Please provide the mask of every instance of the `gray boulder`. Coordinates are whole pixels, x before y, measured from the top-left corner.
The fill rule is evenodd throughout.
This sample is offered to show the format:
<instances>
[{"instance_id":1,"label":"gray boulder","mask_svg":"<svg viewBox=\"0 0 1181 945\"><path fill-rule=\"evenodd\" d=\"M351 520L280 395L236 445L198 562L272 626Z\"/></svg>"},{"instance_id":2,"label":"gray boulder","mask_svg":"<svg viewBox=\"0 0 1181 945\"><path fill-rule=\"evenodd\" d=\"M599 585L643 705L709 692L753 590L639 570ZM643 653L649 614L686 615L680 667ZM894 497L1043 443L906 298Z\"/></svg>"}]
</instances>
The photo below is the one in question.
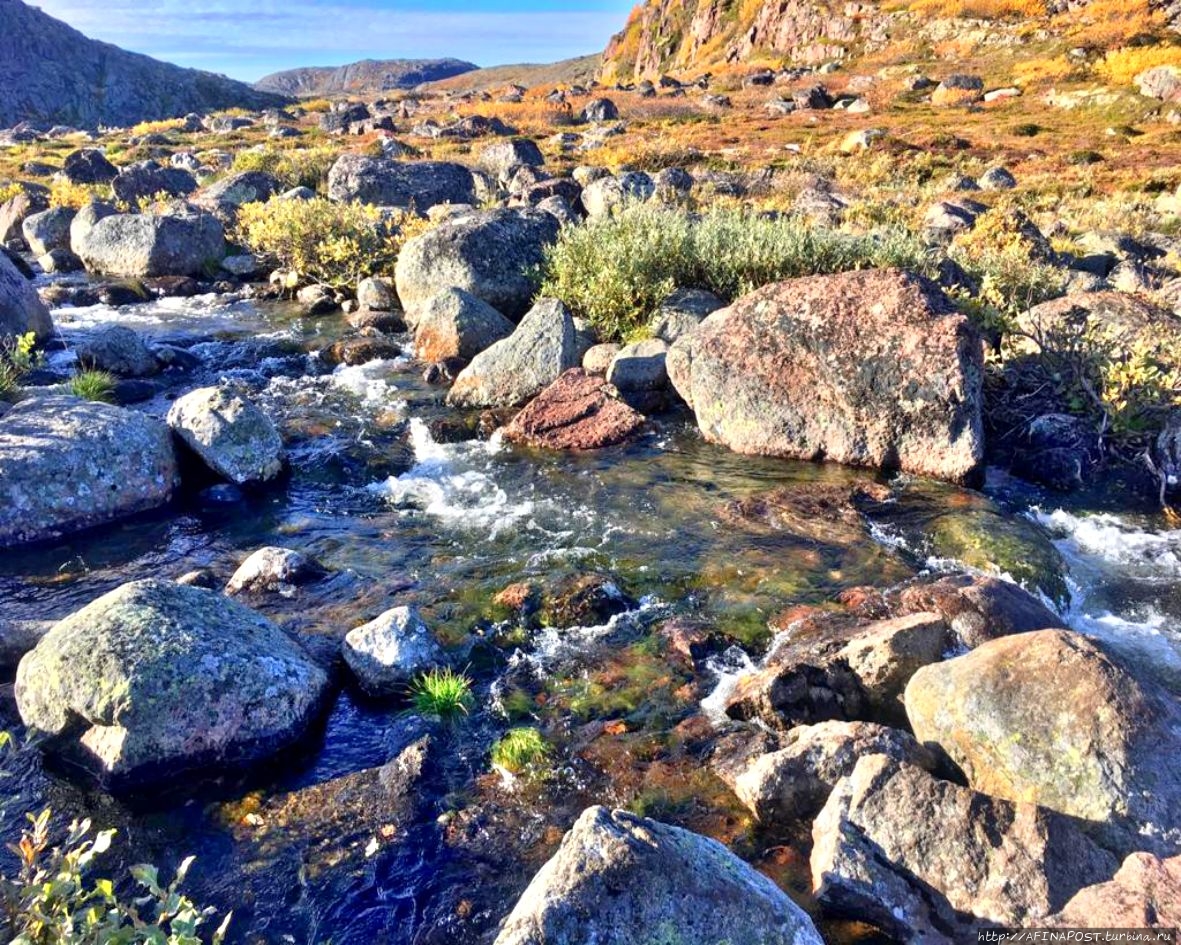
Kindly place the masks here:
<instances>
[{"instance_id":1,"label":"gray boulder","mask_svg":"<svg viewBox=\"0 0 1181 945\"><path fill-rule=\"evenodd\" d=\"M235 217L238 208L247 203L264 202L282 191L282 184L271 174L259 171L246 171L231 174L202 190L194 200L195 204L212 212L221 219L231 219Z\"/></svg>"},{"instance_id":2,"label":"gray boulder","mask_svg":"<svg viewBox=\"0 0 1181 945\"><path fill-rule=\"evenodd\" d=\"M98 219L72 248L89 270L109 275L136 278L173 275L200 275L210 266L216 266L225 255L225 236L221 223L210 214L117 214Z\"/></svg>"},{"instance_id":3,"label":"gray boulder","mask_svg":"<svg viewBox=\"0 0 1181 945\"><path fill-rule=\"evenodd\" d=\"M44 189L36 189L26 188L0 205L0 245L22 237L22 226L25 219L29 216L48 209L48 198Z\"/></svg>"},{"instance_id":4,"label":"gray boulder","mask_svg":"<svg viewBox=\"0 0 1181 945\"><path fill-rule=\"evenodd\" d=\"M174 779L179 773L205 770L209 766L237 766L257 762L298 739L324 702L329 680L296 643L258 614L216 593L167 581L145 580L123 585L58 623L19 664L15 689L18 710L31 731L51 738L50 747L86 767L109 789L137 788Z\"/></svg>"},{"instance_id":5,"label":"gray boulder","mask_svg":"<svg viewBox=\"0 0 1181 945\"><path fill-rule=\"evenodd\" d=\"M177 400L170 409L167 418L168 424L181 440L212 470L229 481L239 485L270 480L279 474L283 465L283 446L281 437L271 420L253 403L224 387L207 387L192 391Z\"/></svg>"},{"instance_id":6,"label":"gray boulder","mask_svg":"<svg viewBox=\"0 0 1181 945\"><path fill-rule=\"evenodd\" d=\"M475 203L476 198L471 171L461 165L447 162L401 162L355 154L344 154L333 164L328 177L328 196L335 201L357 201L369 204L413 209L422 214L434 205Z\"/></svg>"},{"instance_id":7,"label":"gray boulder","mask_svg":"<svg viewBox=\"0 0 1181 945\"><path fill-rule=\"evenodd\" d=\"M0 340L33 332L39 340L53 335L53 323L48 310L32 285L4 253L0 253Z\"/></svg>"},{"instance_id":8,"label":"gray boulder","mask_svg":"<svg viewBox=\"0 0 1181 945\"><path fill-rule=\"evenodd\" d=\"M705 290L681 288L675 291L662 302L649 325L649 331L652 337L661 339L671 344L683 335L693 330L707 317L715 311L725 307L725 303L714 294Z\"/></svg>"},{"instance_id":9,"label":"gray boulder","mask_svg":"<svg viewBox=\"0 0 1181 945\"><path fill-rule=\"evenodd\" d=\"M368 277L361 280L358 284L356 296L358 304L363 308L374 311L387 312L394 311L400 308L400 301L398 297L394 280L384 277Z\"/></svg>"},{"instance_id":10,"label":"gray boulder","mask_svg":"<svg viewBox=\"0 0 1181 945\"><path fill-rule=\"evenodd\" d=\"M578 366L589 345L579 332L569 311L560 301L542 298L522 320L513 333L477 355L457 377L447 399L451 406L470 407L519 406L534 397L551 384L565 371Z\"/></svg>"},{"instance_id":11,"label":"gray boulder","mask_svg":"<svg viewBox=\"0 0 1181 945\"><path fill-rule=\"evenodd\" d=\"M581 121L585 123L597 123L617 120L619 116L618 107L608 98L597 98L589 101L584 107L580 114Z\"/></svg>"},{"instance_id":12,"label":"gray boulder","mask_svg":"<svg viewBox=\"0 0 1181 945\"><path fill-rule=\"evenodd\" d=\"M498 341L511 335L516 327L496 309L462 289L452 288L442 292L426 303L414 318L416 355L424 362L435 363L454 358L469 361Z\"/></svg>"},{"instance_id":13,"label":"gray boulder","mask_svg":"<svg viewBox=\"0 0 1181 945\"><path fill-rule=\"evenodd\" d=\"M551 215L535 210L506 210L502 209L464 214L408 241L399 255L395 272L398 296L409 313L448 288L460 288L481 299L509 318L516 320L527 310L535 290L530 270L543 262L545 247L556 240L560 225Z\"/></svg>"},{"instance_id":14,"label":"gray boulder","mask_svg":"<svg viewBox=\"0 0 1181 945\"><path fill-rule=\"evenodd\" d=\"M402 606L386 611L374 620L350 631L343 642L342 655L363 689L371 695L389 695L404 687L420 672L443 661L444 653L414 606Z\"/></svg>"},{"instance_id":15,"label":"gray boulder","mask_svg":"<svg viewBox=\"0 0 1181 945\"><path fill-rule=\"evenodd\" d=\"M186 170L173 167L162 167L149 163L123 168L110 184L116 198L131 206L135 206L140 200L153 200L162 194L166 198L185 197L197 189L197 180Z\"/></svg>"},{"instance_id":16,"label":"gray boulder","mask_svg":"<svg viewBox=\"0 0 1181 945\"><path fill-rule=\"evenodd\" d=\"M166 425L139 413L65 396L47 396L16 404L0 421L0 546L54 538L162 505L168 501L179 482L176 459Z\"/></svg>"},{"instance_id":17,"label":"gray boulder","mask_svg":"<svg viewBox=\"0 0 1181 945\"><path fill-rule=\"evenodd\" d=\"M158 373L161 366L154 354L149 350L139 333L128 327L119 325L109 325L90 332L75 345L75 352L80 363L85 366L109 372L124 377L145 377Z\"/></svg>"},{"instance_id":18,"label":"gray boulder","mask_svg":"<svg viewBox=\"0 0 1181 945\"><path fill-rule=\"evenodd\" d=\"M90 231L97 222L103 218L116 215L118 211L113 205L100 201L91 201L78 210L72 218L69 231L69 248L77 255L77 247L83 243Z\"/></svg>"},{"instance_id":19,"label":"gray boulder","mask_svg":"<svg viewBox=\"0 0 1181 945\"><path fill-rule=\"evenodd\" d=\"M118 168L109 161L100 149L87 148L73 151L65 157L62 167L62 174L70 183L90 185L110 183L119 173Z\"/></svg>"},{"instance_id":20,"label":"gray boulder","mask_svg":"<svg viewBox=\"0 0 1181 945\"><path fill-rule=\"evenodd\" d=\"M597 806L586 809L566 835L557 853L542 867L503 924L494 945L571 945L594 942L598 945L653 945L657 943L695 943L699 945L821 945L822 940L809 918L783 891L716 841L626 812Z\"/></svg>"},{"instance_id":21,"label":"gray boulder","mask_svg":"<svg viewBox=\"0 0 1181 945\"><path fill-rule=\"evenodd\" d=\"M478 158L479 167L501 182L508 181L514 171L522 166L541 167L545 162L544 156L534 141L527 139L510 139L492 143L481 151Z\"/></svg>"},{"instance_id":22,"label":"gray boulder","mask_svg":"<svg viewBox=\"0 0 1181 945\"><path fill-rule=\"evenodd\" d=\"M56 207L29 216L22 222L22 233L31 253L39 257L47 254L56 249L69 248L70 228L76 211L68 207Z\"/></svg>"},{"instance_id":23,"label":"gray boulder","mask_svg":"<svg viewBox=\"0 0 1181 945\"><path fill-rule=\"evenodd\" d=\"M317 560L303 553L289 549L274 547L263 547L251 554L232 575L225 592L230 595L276 593L289 597L298 586L314 582L325 576L328 572Z\"/></svg>"},{"instance_id":24,"label":"gray boulder","mask_svg":"<svg viewBox=\"0 0 1181 945\"><path fill-rule=\"evenodd\" d=\"M621 392L640 391L658 391L668 387L668 376L666 368L667 343L659 339L650 339L626 345L614 356L605 378Z\"/></svg>"},{"instance_id":25,"label":"gray boulder","mask_svg":"<svg viewBox=\"0 0 1181 945\"><path fill-rule=\"evenodd\" d=\"M650 176L643 172L629 172L618 176L601 178L586 185L583 189L581 196L583 206L589 217L597 217L616 212L629 204L646 202L654 196L656 188Z\"/></svg>"}]
</instances>

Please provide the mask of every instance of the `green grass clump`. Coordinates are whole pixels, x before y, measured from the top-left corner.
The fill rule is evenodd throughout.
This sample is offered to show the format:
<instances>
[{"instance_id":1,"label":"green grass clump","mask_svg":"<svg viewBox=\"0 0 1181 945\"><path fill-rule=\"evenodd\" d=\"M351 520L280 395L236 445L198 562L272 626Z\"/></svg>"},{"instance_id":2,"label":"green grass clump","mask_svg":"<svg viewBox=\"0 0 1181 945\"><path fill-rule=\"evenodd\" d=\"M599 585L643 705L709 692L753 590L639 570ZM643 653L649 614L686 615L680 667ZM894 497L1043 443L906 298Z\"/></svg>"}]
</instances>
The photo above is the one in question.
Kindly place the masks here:
<instances>
[{"instance_id":1,"label":"green grass clump","mask_svg":"<svg viewBox=\"0 0 1181 945\"><path fill-rule=\"evenodd\" d=\"M436 716L443 719L451 719L467 714L473 702L472 685L471 679L463 673L456 673L450 667L433 669L420 675L411 686L412 698L415 708L423 714Z\"/></svg>"},{"instance_id":2,"label":"green grass clump","mask_svg":"<svg viewBox=\"0 0 1181 945\"><path fill-rule=\"evenodd\" d=\"M107 403L113 402L114 391L117 380L114 375L102 370L83 370L73 376L69 382L69 388L73 395L86 400Z\"/></svg>"},{"instance_id":3,"label":"green grass clump","mask_svg":"<svg viewBox=\"0 0 1181 945\"><path fill-rule=\"evenodd\" d=\"M919 240L897 229L859 235L814 227L794 216L761 214L746 208L719 207L696 217L678 209L652 204L637 204L614 215L595 218L581 227L568 227L548 251L542 274L542 294L562 299L575 315L589 320L604 341L628 339L642 330L662 300L677 287L704 288L729 301L770 283L801 276L891 266L929 273L933 265L931 253Z\"/></svg>"},{"instance_id":4,"label":"green grass clump","mask_svg":"<svg viewBox=\"0 0 1181 945\"><path fill-rule=\"evenodd\" d=\"M518 775L529 769L538 767L545 763L550 754L551 749L537 729L530 727L513 728L493 746L491 753L492 764Z\"/></svg>"}]
</instances>

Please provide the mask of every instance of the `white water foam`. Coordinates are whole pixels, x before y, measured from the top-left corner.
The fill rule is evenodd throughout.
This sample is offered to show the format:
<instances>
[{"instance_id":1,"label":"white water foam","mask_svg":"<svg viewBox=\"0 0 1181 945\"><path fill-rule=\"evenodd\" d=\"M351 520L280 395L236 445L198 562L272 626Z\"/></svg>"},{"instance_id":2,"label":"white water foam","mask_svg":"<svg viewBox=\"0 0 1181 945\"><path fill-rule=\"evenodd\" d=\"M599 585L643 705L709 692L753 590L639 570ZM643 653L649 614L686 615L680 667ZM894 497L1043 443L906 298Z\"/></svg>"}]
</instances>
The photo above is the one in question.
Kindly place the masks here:
<instances>
[{"instance_id":1,"label":"white water foam","mask_svg":"<svg viewBox=\"0 0 1181 945\"><path fill-rule=\"evenodd\" d=\"M407 360L400 358L385 360L381 359L369 361L359 365L338 365L329 377L329 381L333 386L356 395L364 406L395 406L405 410L406 405L405 401L395 402L391 401L391 395L398 389L388 378L392 372L405 366Z\"/></svg>"},{"instance_id":2,"label":"white water foam","mask_svg":"<svg viewBox=\"0 0 1181 945\"><path fill-rule=\"evenodd\" d=\"M731 646L720 654L707 658L705 665L706 670L716 676L716 683L712 691L700 703L703 715L715 726L720 726L729 721L725 709L730 697L735 690L740 679L744 676L757 671L758 667L747 653L739 646Z\"/></svg>"}]
</instances>

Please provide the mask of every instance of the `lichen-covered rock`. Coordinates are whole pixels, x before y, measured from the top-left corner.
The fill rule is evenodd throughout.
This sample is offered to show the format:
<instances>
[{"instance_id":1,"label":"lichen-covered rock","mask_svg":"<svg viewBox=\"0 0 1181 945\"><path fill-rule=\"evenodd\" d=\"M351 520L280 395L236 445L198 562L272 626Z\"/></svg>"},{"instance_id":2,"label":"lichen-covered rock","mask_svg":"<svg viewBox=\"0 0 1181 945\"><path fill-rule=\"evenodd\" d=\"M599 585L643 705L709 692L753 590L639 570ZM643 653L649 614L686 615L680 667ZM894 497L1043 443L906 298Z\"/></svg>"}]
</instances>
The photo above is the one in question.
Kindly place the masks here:
<instances>
[{"instance_id":1,"label":"lichen-covered rock","mask_svg":"<svg viewBox=\"0 0 1181 945\"><path fill-rule=\"evenodd\" d=\"M453 358L469 361L498 341L511 335L515 326L497 310L472 294L460 288L452 288L443 291L426 302L413 316L415 328L415 351L419 359L428 363L434 363Z\"/></svg>"},{"instance_id":2,"label":"lichen-covered rock","mask_svg":"<svg viewBox=\"0 0 1181 945\"><path fill-rule=\"evenodd\" d=\"M607 381L623 392L642 391L660 391L668 387L666 363L668 343L660 339L654 338L625 345L612 360L606 375Z\"/></svg>"},{"instance_id":3,"label":"lichen-covered rock","mask_svg":"<svg viewBox=\"0 0 1181 945\"><path fill-rule=\"evenodd\" d=\"M698 328L678 340L668 352L667 367L673 385L694 411L704 437L738 452L891 469L956 481L973 479L983 459L982 411L983 347L978 333L932 281L897 270L872 270L798 279L764 287L708 317Z\"/></svg>"},{"instance_id":4,"label":"lichen-covered rock","mask_svg":"<svg viewBox=\"0 0 1181 945\"><path fill-rule=\"evenodd\" d=\"M342 645L342 656L364 690L372 695L388 695L406 686L416 674L444 660L444 653L414 606L401 606L387 611L372 621L349 631Z\"/></svg>"},{"instance_id":5,"label":"lichen-covered rock","mask_svg":"<svg viewBox=\"0 0 1181 945\"><path fill-rule=\"evenodd\" d=\"M672 344L683 335L693 330L707 317L714 312L725 307L725 303L713 293L698 289L678 289L671 294L661 303L648 327L649 332L653 338L658 338Z\"/></svg>"},{"instance_id":6,"label":"lichen-covered rock","mask_svg":"<svg viewBox=\"0 0 1181 945\"><path fill-rule=\"evenodd\" d=\"M326 569L315 559L301 552L279 547L263 547L251 554L232 575L225 592L230 595L244 594L279 593L287 596L294 593L296 587L318 580L327 574Z\"/></svg>"},{"instance_id":7,"label":"lichen-covered rock","mask_svg":"<svg viewBox=\"0 0 1181 945\"><path fill-rule=\"evenodd\" d=\"M0 546L54 538L165 504L179 483L177 463L167 426L137 412L65 396L49 396L20 402L0 418Z\"/></svg>"},{"instance_id":8,"label":"lichen-covered rock","mask_svg":"<svg viewBox=\"0 0 1181 945\"><path fill-rule=\"evenodd\" d=\"M31 253L35 256L43 256L55 249L69 248L70 227L76 211L72 208L66 207L56 207L34 214L25 218L22 224L22 233Z\"/></svg>"},{"instance_id":9,"label":"lichen-covered rock","mask_svg":"<svg viewBox=\"0 0 1181 945\"><path fill-rule=\"evenodd\" d=\"M201 275L208 267L216 266L225 255L225 238L221 223L212 215L201 213L169 214L115 214L98 220L76 240L72 238L72 248L89 270L109 275L134 278L175 275Z\"/></svg>"},{"instance_id":10,"label":"lichen-covered rock","mask_svg":"<svg viewBox=\"0 0 1181 945\"><path fill-rule=\"evenodd\" d=\"M408 241L399 254L395 272L398 297L410 314L441 292L451 288L463 289L513 320L520 318L528 309L535 290L532 271L543 262L545 247L556 240L560 224L550 215L538 210L501 210L466 212Z\"/></svg>"},{"instance_id":11,"label":"lichen-covered rock","mask_svg":"<svg viewBox=\"0 0 1181 945\"><path fill-rule=\"evenodd\" d=\"M209 210L223 220L232 219L240 207L247 203L264 202L281 191L282 185L273 175L260 171L245 171L228 175L203 190L196 196L194 203Z\"/></svg>"},{"instance_id":12,"label":"lichen-covered rock","mask_svg":"<svg viewBox=\"0 0 1181 945\"><path fill-rule=\"evenodd\" d=\"M554 299L541 299L523 319L510 336L499 341L479 354L457 377L447 399L451 406L474 407L519 406L538 394L557 379L565 371L578 366L589 345L578 330L570 313L563 303Z\"/></svg>"},{"instance_id":13,"label":"lichen-covered rock","mask_svg":"<svg viewBox=\"0 0 1181 945\"><path fill-rule=\"evenodd\" d=\"M53 324L49 311L32 285L4 253L0 253L0 340L33 332L38 339L44 340L53 334Z\"/></svg>"},{"instance_id":14,"label":"lichen-covered rock","mask_svg":"<svg viewBox=\"0 0 1181 945\"><path fill-rule=\"evenodd\" d=\"M822 940L807 915L770 881L713 840L626 812L593 807L586 809L563 839L558 852L542 867L503 924L494 945L651 945L656 942L743 945L820 945Z\"/></svg>"},{"instance_id":15,"label":"lichen-covered rock","mask_svg":"<svg viewBox=\"0 0 1181 945\"><path fill-rule=\"evenodd\" d=\"M111 186L116 198L129 206L134 206L141 200L154 200L162 195L166 198L187 196L197 189L197 181L189 171L175 167L160 167L151 162L125 168L112 180Z\"/></svg>"},{"instance_id":16,"label":"lichen-covered rock","mask_svg":"<svg viewBox=\"0 0 1181 945\"><path fill-rule=\"evenodd\" d=\"M1181 925L1181 855L1163 860L1146 852L1129 854L1112 879L1080 890L1061 911L1046 920L1046 926L1068 928L1176 928Z\"/></svg>"},{"instance_id":17,"label":"lichen-covered rock","mask_svg":"<svg viewBox=\"0 0 1181 945\"><path fill-rule=\"evenodd\" d=\"M297 644L258 614L213 592L159 580L144 580L123 585L58 623L19 664L15 689L18 710L31 731L52 738L51 747L86 767L109 789L140 787L213 765L240 765L259 761L298 738L324 700L328 679Z\"/></svg>"},{"instance_id":18,"label":"lichen-covered rock","mask_svg":"<svg viewBox=\"0 0 1181 945\"><path fill-rule=\"evenodd\" d=\"M961 106L973 104L982 100L984 95L984 84L982 79L976 76L960 74L953 74L944 79L933 91L931 97L932 104L938 106Z\"/></svg>"},{"instance_id":19,"label":"lichen-covered rock","mask_svg":"<svg viewBox=\"0 0 1181 945\"><path fill-rule=\"evenodd\" d=\"M481 150L478 159L479 167L501 182L507 182L514 171L523 166L532 167L542 167L545 163L544 156L534 141L527 139L512 139L492 143Z\"/></svg>"},{"instance_id":20,"label":"lichen-covered rock","mask_svg":"<svg viewBox=\"0 0 1181 945\"><path fill-rule=\"evenodd\" d=\"M623 443L636 434L645 424L644 417L621 400L615 387L603 379L587 373L582 368L573 368L563 374L534 398L504 429L505 439L531 446L560 450L592 450Z\"/></svg>"},{"instance_id":21,"label":"lichen-covered rock","mask_svg":"<svg viewBox=\"0 0 1181 945\"><path fill-rule=\"evenodd\" d=\"M1086 637L1069 631L1049 629L995 639L960 657L918 670L907 686L904 703L917 739L940 747L961 768L972 787L997 797L1034 803L1086 821L1097 837L1122 855L1136 850L1171 853L1181 850L1181 713L1174 699L1124 670Z\"/></svg>"},{"instance_id":22,"label":"lichen-covered rock","mask_svg":"<svg viewBox=\"0 0 1181 945\"><path fill-rule=\"evenodd\" d=\"M850 775L838 782L813 826L812 877L817 899L831 911L870 922L904 942L959 943L992 923L1009 926L1035 925L1062 907L1079 888L1111 874L1116 860L1091 842L1067 817L1026 803L1015 804L937 779L922 769L879 754L861 757Z\"/></svg>"},{"instance_id":23,"label":"lichen-covered rock","mask_svg":"<svg viewBox=\"0 0 1181 945\"><path fill-rule=\"evenodd\" d=\"M238 485L269 480L278 475L283 465L283 446L281 436L267 415L245 398L224 387L208 387L192 391L178 399L169 410L167 421L174 432L211 469L219 475Z\"/></svg>"},{"instance_id":24,"label":"lichen-covered rock","mask_svg":"<svg viewBox=\"0 0 1181 945\"><path fill-rule=\"evenodd\" d=\"M423 215L436 204L466 204L476 202L472 173L461 164L424 161L401 162L348 152L336 160L328 175L328 196L335 201L357 201L374 205L414 209Z\"/></svg>"}]
</instances>

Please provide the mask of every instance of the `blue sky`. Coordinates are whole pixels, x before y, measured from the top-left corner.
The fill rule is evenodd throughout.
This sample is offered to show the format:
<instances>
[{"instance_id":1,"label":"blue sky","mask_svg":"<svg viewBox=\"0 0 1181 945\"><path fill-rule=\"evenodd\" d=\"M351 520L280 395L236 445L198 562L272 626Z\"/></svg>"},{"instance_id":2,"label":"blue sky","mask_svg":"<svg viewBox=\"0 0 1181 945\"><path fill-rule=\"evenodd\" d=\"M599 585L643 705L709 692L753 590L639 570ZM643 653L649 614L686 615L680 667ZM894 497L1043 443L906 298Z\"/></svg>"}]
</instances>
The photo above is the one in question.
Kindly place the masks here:
<instances>
[{"instance_id":1,"label":"blue sky","mask_svg":"<svg viewBox=\"0 0 1181 945\"><path fill-rule=\"evenodd\" d=\"M621 28L635 0L440 0L30 0L36 7L93 37L184 66L207 69L251 82L272 71L304 65L336 65L364 58L427 58L452 56L484 65L523 62L546 62L602 50L611 34Z\"/></svg>"}]
</instances>

